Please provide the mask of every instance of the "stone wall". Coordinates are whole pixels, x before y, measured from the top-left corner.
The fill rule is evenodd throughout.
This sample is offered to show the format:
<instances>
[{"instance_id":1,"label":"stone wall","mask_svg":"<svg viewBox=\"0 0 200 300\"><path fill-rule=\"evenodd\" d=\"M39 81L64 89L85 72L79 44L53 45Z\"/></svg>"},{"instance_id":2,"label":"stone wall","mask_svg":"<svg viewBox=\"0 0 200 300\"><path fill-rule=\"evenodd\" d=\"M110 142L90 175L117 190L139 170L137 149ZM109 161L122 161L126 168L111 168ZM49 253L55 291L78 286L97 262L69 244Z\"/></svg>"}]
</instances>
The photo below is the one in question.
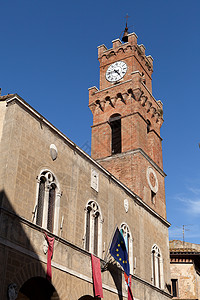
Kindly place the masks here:
<instances>
[{"instance_id":1,"label":"stone wall","mask_svg":"<svg viewBox=\"0 0 200 300\"><path fill-rule=\"evenodd\" d=\"M46 264L46 256L43 251L44 236L42 228L35 224L34 210L37 200L37 180L41 170L50 170L56 177L59 183L61 194L58 221L58 233L53 235L56 239L54 253L52 261L53 271L53 284L61 299L76 299L85 294L93 295L90 256L88 252L84 250L85 218L85 208L88 201L93 199L100 206L103 220L102 229L102 252L99 256L104 259L105 252L109 245L114 228L124 222L129 226L133 239L133 261L137 260L133 276L135 297L141 300L146 299L168 299L166 284L170 283L168 237L168 223L133 193L83 152L47 121L23 101L19 99L9 103L6 109L0 151L4 159L0 161L1 195L0 193L1 213L0 235L1 239L0 259L4 261L6 274L0 294L4 296L8 283L16 281L20 287L23 282L32 276L45 276ZM152 286L151 248L156 243L160 248L164 263L164 278L165 292ZM116 285L109 271L105 271L102 276L105 299L115 299L118 292ZM91 187L91 172L92 168L99 174L99 185L98 192ZM50 144L55 144L58 150L58 158L53 161L50 154ZM122 293L126 298L127 294L122 274L118 276L122 286ZM129 204L128 212L125 211L124 204L126 198ZM117 273L122 272L117 267ZM62 229L59 228L63 221Z\"/></svg>"}]
</instances>

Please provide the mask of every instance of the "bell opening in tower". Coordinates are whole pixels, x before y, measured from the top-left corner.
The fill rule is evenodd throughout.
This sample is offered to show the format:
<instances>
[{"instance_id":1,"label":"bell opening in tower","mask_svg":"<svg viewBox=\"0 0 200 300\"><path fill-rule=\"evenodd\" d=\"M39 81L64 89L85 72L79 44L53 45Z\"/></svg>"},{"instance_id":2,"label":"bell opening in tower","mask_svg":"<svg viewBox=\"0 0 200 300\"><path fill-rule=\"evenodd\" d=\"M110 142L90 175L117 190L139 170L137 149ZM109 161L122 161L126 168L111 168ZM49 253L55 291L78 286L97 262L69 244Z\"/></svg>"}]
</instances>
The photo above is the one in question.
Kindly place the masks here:
<instances>
[{"instance_id":1,"label":"bell opening in tower","mask_svg":"<svg viewBox=\"0 0 200 300\"><path fill-rule=\"evenodd\" d=\"M112 155L119 153L121 153L121 115L119 114L115 114L111 116L109 121L111 128L112 135L111 139L111 143Z\"/></svg>"}]
</instances>

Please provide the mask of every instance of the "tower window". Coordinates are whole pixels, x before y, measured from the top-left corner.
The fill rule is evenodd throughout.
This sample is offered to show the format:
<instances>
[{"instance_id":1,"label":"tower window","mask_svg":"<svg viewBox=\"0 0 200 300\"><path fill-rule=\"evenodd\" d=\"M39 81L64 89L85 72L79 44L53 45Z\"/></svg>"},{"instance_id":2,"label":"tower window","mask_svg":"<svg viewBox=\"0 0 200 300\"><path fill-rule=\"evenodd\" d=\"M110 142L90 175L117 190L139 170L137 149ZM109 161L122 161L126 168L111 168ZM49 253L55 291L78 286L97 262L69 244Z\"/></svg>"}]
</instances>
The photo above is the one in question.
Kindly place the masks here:
<instances>
[{"instance_id":1,"label":"tower window","mask_svg":"<svg viewBox=\"0 0 200 300\"><path fill-rule=\"evenodd\" d=\"M112 154L122 153L121 152L121 115L119 114L115 114L110 117L109 121L111 128L111 144Z\"/></svg>"}]
</instances>

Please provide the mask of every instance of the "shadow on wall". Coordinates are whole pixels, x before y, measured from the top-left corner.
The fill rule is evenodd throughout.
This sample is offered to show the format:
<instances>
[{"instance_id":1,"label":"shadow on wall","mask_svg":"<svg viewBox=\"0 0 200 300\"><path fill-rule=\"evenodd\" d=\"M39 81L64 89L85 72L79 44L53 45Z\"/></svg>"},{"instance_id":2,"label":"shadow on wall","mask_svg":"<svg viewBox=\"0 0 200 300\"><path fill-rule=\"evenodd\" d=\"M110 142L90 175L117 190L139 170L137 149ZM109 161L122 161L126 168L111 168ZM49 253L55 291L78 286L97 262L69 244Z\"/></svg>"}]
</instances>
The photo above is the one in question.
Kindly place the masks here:
<instances>
[{"instance_id":1,"label":"shadow on wall","mask_svg":"<svg viewBox=\"0 0 200 300\"><path fill-rule=\"evenodd\" d=\"M123 300L122 291L122 273L121 268L120 270L117 266L117 264L115 261L113 264L109 263L107 268L110 273L112 277L118 292L118 294L119 300Z\"/></svg>"},{"instance_id":2,"label":"shadow on wall","mask_svg":"<svg viewBox=\"0 0 200 300\"><path fill-rule=\"evenodd\" d=\"M42 233L30 222L23 219L18 216L9 201L4 191L0 191L0 262L1 260L0 269L0 299L17 300L58 300L60 299L57 292L51 283L46 278L46 265L44 269L40 260L31 243L29 236L35 237L35 233L42 236Z\"/></svg>"}]
</instances>

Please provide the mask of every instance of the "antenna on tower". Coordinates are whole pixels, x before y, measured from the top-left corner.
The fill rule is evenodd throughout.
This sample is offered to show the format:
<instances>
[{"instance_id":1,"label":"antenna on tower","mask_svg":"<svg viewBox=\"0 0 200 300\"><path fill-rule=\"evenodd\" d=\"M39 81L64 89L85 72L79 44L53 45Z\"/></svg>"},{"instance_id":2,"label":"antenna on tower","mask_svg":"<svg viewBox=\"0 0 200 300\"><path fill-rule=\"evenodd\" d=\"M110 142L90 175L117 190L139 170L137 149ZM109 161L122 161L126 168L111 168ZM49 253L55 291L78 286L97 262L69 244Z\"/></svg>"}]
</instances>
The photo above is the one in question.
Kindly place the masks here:
<instances>
[{"instance_id":1,"label":"antenna on tower","mask_svg":"<svg viewBox=\"0 0 200 300\"><path fill-rule=\"evenodd\" d=\"M190 231L190 229L186 229L187 226L191 226L191 224L187 224L189 225L182 225L183 230L182 228L183 236L183 247L185 243L185 231Z\"/></svg>"},{"instance_id":2,"label":"antenna on tower","mask_svg":"<svg viewBox=\"0 0 200 300\"><path fill-rule=\"evenodd\" d=\"M129 16L128 15L127 13L126 16L126 26L123 34L122 41L124 42L128 42L128 28L127 24Z\"/></svg>"},{"instance_id":3,"label":"antenna on tower","mask_svg":"<svg viewBox=\"0 0 200 300\"><path fill-rule=\"evenodd\" d=\"M125 28L121 33L119 37L120 40L122 34L123 34L122 41L125 42L123 43L128 42L128 33L129 35L128 29L131 27L133 27L133 25L129 26L127 25L129 16L128 15L127 13L125 19L126 17L126 24Z\"/></svg>"}]
</instances>

